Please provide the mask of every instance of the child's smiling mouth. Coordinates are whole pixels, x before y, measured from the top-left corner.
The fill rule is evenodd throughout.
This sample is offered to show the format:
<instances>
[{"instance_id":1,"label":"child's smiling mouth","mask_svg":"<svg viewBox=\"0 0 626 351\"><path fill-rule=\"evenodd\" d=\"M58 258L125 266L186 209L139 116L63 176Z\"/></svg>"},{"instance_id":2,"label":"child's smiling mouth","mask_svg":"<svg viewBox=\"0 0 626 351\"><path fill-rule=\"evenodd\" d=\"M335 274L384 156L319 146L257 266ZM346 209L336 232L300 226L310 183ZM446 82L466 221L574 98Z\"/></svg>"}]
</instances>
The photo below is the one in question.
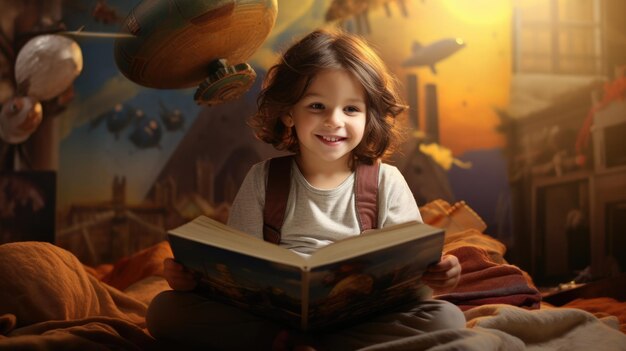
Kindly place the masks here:
<instances>
[{"instance_id":1,"label":"child's smiling mouth","mask_svg":"<svg viewBox=\"0 0 626 351\"><path fill-rule=\"evenodd\" d=\"M332 143L330 144L338 143L347 139L346 137L334 136L328 136L320 135L316 135L322 142L327 143Z\"/></svg>"}]
</instances>

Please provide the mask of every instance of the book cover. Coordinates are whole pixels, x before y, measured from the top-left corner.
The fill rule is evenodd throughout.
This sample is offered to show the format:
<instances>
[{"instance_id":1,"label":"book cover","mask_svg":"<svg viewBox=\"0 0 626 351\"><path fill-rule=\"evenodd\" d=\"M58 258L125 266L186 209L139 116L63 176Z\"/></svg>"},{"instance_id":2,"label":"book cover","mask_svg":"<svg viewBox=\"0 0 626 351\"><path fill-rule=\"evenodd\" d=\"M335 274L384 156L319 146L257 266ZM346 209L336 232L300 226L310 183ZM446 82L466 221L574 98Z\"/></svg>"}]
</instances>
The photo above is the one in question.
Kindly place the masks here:
<instances>
[{"instance_id":1,"label":"book cover","mask_svg":"<svg viewBox=\"0 0 626 351\"><path fill-rule=\"evenodd\" d=\"M363 317L391 309L424 297L430 290L418 280L427 266L439 260L443 245L443 230L422 224L414 223L378 230L335 243L319 250L310 257L305 257L273 244L268 243L203 217L170 232L168 236L175 258L198 276L200 282L198 291L215 300L233 305L290 327L305 330L319 330L340 324L346 324Z\"/></svg>"},{"instance_id":2,"label":"book cover","mask_svg":"<svg viewBox=\"0 0 626 351\"><path fill-rule=\"evenodd\" d=\"M441 255L443 243L443 235L435 234L417 239L409 242L364 254L345 260L311 269L309 283L309 301L307 329L322 329L331 325L344 324L378 312L388 310L420 299L430 293L430 289L421 283L419 279L427 266L438 261Z\"/></svg>"},{"instance_id":3,"label":"book cover","mask_svg":"<svg viewBox=\"0 0 626 351\"><path fill-rule=\"evenodd\" d=\"M299 267L278 263L213 246L201 244L195 241L169 234L169 240L176 260L182 263L199 277L199 291L213 299L245 309L252 313L298 328L301 324L302 314L302 272Z\"/></svg>"}]
</instances>

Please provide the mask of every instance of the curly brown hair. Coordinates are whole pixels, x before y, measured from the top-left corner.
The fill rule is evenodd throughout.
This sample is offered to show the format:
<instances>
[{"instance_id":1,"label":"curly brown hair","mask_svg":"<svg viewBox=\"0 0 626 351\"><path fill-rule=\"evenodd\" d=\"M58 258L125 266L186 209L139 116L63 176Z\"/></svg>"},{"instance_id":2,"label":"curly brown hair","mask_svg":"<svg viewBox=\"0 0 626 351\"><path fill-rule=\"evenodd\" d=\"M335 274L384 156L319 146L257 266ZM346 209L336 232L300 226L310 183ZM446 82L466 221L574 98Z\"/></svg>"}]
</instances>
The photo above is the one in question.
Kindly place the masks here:
<instances>
[{"instance_id":1,"label":"curly brown hair","mask_svg":"<svg viewBox=\"0 0 626 351\"><path fill-rule=\"evenodd\" d=\"M396 81L375 51L362 38L340 31L316 30L295 43L284 53L280 61L269 69L257 101L258 111L248 122L259 139L274 146L277 150L285 150L298 153L299 147L296 131L286 127L281 120L303 96L315 75L320 71L326 69L346 69L363 85L366 97L366 123L363 140L353 151L354 160L368 164L391 153L397 145L400 135L395 118L406 109L399 96Z\"/></svg>"}]
</instances>

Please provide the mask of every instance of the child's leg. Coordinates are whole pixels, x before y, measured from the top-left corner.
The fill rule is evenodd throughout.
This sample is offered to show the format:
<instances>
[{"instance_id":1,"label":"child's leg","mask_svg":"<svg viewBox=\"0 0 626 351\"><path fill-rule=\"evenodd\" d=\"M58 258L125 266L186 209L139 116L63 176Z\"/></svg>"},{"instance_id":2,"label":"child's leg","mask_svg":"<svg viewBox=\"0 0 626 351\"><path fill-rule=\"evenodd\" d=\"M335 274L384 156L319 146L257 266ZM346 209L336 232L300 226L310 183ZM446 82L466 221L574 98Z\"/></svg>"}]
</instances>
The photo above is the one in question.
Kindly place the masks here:
<instances>
[{"instance_id":1,"label":"child's leg","mask_svg":"<svg viewBox=\"0 0 626 351\"><path fill-rule=\"evenodd\" d=\"M255 316L233 307L210 300L193 293L170 291L165 291L156 296L149 306L146 319L148 329L154 338L189 348L220 349L269 349L280 328L272 322Z\"/></svg>"},{"instance_id":2,"label":"child's leg","mask_svg":"<svg viewBox=\"0 0 626 351\"><path fill-rule=\"evenodd\" d=\"M464 328L466 322L463 312L456 306L448 301L429 299L391 313L380 315L356 325L323 336L321 342L326 349L339 350L355 349L402 338L440 330Z\"/></svg>"}]
</instances>

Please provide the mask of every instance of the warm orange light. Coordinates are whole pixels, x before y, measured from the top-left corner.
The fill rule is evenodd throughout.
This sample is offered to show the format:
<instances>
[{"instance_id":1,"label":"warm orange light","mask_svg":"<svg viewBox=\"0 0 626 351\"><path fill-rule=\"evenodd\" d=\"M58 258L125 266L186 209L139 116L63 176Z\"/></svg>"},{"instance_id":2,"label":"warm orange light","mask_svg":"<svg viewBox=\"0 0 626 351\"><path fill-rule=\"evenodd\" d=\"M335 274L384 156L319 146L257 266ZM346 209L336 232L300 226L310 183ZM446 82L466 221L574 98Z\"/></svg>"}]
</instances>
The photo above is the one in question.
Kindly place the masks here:
<instances>
[{"instance_id":1,"label":"warm orange light","mask_svg":"<svg viewBox=\"0 0 626 351\"><path fill-rule=\"evenodd\" d=\"M478 25L490 25L504 21L511 16L512 0L442 0L442 3L453 16L467 23Z\"/></svg>"}]
</instances>

